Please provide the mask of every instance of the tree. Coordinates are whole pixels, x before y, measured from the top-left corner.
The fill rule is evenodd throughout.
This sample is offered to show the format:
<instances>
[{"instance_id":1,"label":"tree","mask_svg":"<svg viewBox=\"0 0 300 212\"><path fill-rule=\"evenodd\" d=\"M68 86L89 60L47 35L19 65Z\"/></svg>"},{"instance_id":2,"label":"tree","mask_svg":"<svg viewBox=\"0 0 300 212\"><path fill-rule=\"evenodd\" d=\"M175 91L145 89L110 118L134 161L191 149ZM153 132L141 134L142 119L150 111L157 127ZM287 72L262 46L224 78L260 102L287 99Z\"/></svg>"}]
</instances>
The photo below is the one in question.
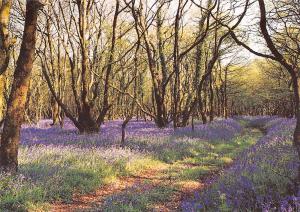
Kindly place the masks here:
<instances>
[{"instance_id":1,"label":"tree","mask_svg":"<svg viewBox=\"0 0 300 212\"><path fill-rule=\"evenodd\" d=\"M30 81L34 58L36 39L36 34L38 11L42 8L43 4L40 0L26 0L26 10L25 23L22 43L16 69L15 69L13 82L12 87L7 105L7 110L5 119L4 126L1 138L0 149L0 169L4 171L11 172L16 172L18 168L18 151L20 136L20 129L24 119L25 105L27 98L29 85Z\"/></svg>"},{"instance_id":2,"label":"tree","mask_svg":"<svg viewBox=\"0 0 300 212\"><path fill-rule=\"evenodd\" d=\"M5 73L8 68L9 63L10 59L10 50L14 42L13 39L9 39L9 33L8 28L9 26L10 12L12 1L10 0L1 0L0 3L0 126L2 125L4 114L3 115L5 102L5 96L4 92L5 88Z\"/></svg>"},{"instance_id":3,"label":"tree","mask_svg":"<svg viewBox=\"0 0 300 212\"><path fill-rule=\"evenodd\" d=\"M47 57L40 54L42 65L42 70L52 95L67 117L71 120L81 133L95 133L99 132L100 126L103 122L111 106L109 101L110 89L109 85L113 74L113 68L115 64L120 58L115 59L117 41L127 33L126 28L124 34L118 35L117 26L118 28L118 20L120 13L125 9L120 7L120 1L116 0L114 9L112 25L105 34L103 27L106 16L104 9L106 7L105 2L99 2L83 0L74 2L56 2L57 6L52 6L51 10L55 16L51 18L50 14L46 14L46 20L51 20L55 25L54 29L55 33L59 34L58 39L63 47L68 63L70 73L69 77L72 96L71 101L66 104L56 90L52 79L55 78L51 72L51 66L47 65ZM107 40L106 46L102 43L105 38ZM44 46L44 53L50 46ZM125 57L130 50L125 53L120 57ZM102 98L99 97L102 93Z\"/></svg>"},{"instance_id":4,"label":"tree","mask_svg":"<svg viewBox=\"0 0 300 212\"><path fill-rule=\"evenodd\" d=\"M168 76L166 63L165 59L165 55L163 50L162 31L163 20L161 12L162 9L166 2L158 1L158 7L156 13L150 18L154 21L155 19L157 24L156 31L157 41L157 45L154 44L150 38L150 34L149 30L150 26L147 25L147 18L149 18L142 14L145 13L145 6L143 2L139 2L139 5L137 6L135 1L131 1L126 5L131 8L131 10L134 21L135 28L138 39L143 41L145 47L148 63L148 67L151 77L152 86L153 92L153 101L154 115L152 115L157 126L161 128L166 127L169 121L167 111L165 100L166 100L166 89L168 85L170 79ZM157 66L156 61L156 46L158 46L159 59L161 67Z\"/></svg>"},{"instance_id":5,"label":"tree","mask_svg":"<svg viewBox=\"0 0 300 212\"><path fill-rule=\"evenodd\" d=\"M13 40L10 39L9 36L8 28L10 16L10 12L12 1L10 0L1 0L0 3L0 75L2 75L7 69L9 64L10 56L10 49L13 44Z\"/></svg>"}]
</instances>

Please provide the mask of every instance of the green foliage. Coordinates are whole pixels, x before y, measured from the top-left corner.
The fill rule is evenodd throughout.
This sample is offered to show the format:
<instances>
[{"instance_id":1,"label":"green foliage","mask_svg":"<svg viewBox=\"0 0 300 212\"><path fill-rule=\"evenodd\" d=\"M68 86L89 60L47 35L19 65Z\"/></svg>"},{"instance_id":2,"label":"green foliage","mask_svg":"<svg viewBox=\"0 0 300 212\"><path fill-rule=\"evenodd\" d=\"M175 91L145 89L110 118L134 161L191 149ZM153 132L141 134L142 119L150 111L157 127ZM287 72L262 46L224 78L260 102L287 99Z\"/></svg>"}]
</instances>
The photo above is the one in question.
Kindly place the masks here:
<instances>
[{"instance_id":1,"label":"green foliage","mask_svg":"<svg viewBox=\"0 0 300 212\"><path fill-rule=\"evenodd\" d=\"M245 67L241 67L231 66L229 77L230 84L230 90L232 94L229 94L229 102L233 101L236 106L236 112L247 115L259 114L264 115L275 115L273 114L288 116L293 115L293 108L292 104L293 100L293 93L291 88L290 79L288 72L283 71L282 67L276 63L262 59L258 59L253 61Z\"/></svg>"}]
</instances>

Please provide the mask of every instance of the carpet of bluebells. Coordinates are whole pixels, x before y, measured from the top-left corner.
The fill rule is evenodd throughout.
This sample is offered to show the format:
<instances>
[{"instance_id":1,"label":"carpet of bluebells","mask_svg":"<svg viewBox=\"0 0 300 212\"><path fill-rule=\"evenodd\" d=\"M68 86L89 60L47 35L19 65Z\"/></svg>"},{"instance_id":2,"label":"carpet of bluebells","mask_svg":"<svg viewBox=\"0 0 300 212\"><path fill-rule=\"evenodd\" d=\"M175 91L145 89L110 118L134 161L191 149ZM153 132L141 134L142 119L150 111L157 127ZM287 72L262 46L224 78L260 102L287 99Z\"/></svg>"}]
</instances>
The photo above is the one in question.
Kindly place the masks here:
<instances>
[{"instance_id":1,"label":"carpet of bluebells","mask_svg":"<svg viewBox=\"0 0 300 212\"><path fill-rule=\"evenodd\" d=\"M21 132L21 146L19 154L19 174L15 176L0 175L0 209L16 211L31 210L42 210L47 208L47 203L58 201L70 202L74 193L85 193L90 192L105 184L112 182L118 177L130 174L135 174L159 163L173 161L188 157L196 151L192 148L202 141L224 140L229 141L242 132L243 128L236 120L229 119L227 120L218 120L206 125L197 124L194 130L189 127L179 129L175 131L171 126L164 129L158 129L153 122L131 121L126 129L126 148L120 148L121 128L122 121L110 121L101 126L100 134L86 135L80 135L70 121L66 121L63 128L51 125L51 120L43 120L34 125L23 125Z\"/></svg>"},{"instance_id":2,"label":"carpet of bluebells","mask_svg":"<svg viewBox=\"0 0 300 212\"><path fill-rule=\"evenodd\" d=\"M171 126L163 129L158 129L153 122L130 121L126 129L126 148L120 148L122 120L109 121L102 125L100 134L80 135L70 121L66 121L63 128L56 126L51 126L51 120L42 120L38 123L33 125L23 125L21 133L21 146L19 156L19 174L15 176L0 175L0 211L35 211L48 210L50 203L58 201L71 202L73 194L88 193L122 176L137 175L144 170L157 166L161 163L168 164L176 164L176 161L203 165L207 162L217 164L223 167L228 159L235 159L233 163L219 176L207 178L207 186L205 190L195 194L194 198L182 201L182 211L300 211L300 194L295 185L296 171L299 163L292 144L292 135L295 125L295 120L275 117L237 117L233 119L217 120L206 125L196 124L194 130L190 127L181 128L174 131ZM145 211L150 203L157 199L167 201L173 189L161 187L156 191L139 198L131 191L117 196L109 197L105 204L107 211L115 211L115 203L119 202L119 207L128 203L132 210L139 211L132 203L135 199L138 205L144 205L140 211ZM247 138L255 134L242 135L254 127L262 131L266 134L255 143L255 138ZM188 174L199 174L192 169L186 170Z\"/></svg>"},{"instance_id":3,"label":"carpet of bluebells","mask_svg":"<svg viewBox=\"0 0 300 212\"><path fill-rule=\"evenodd\" d=\"M232 166L222 174L220 178L211 180L210 185L206 190L195 194L194 198L183 202L182 207L182 211L277 211L281 211L285 212L300 211L300 191L297 191L297 186L295 185L296 173L299 163L297 156L292 144L292 136L295 125L295 120L275 117L239 117L240 121L246 121L249 127L254 127L259 128L265 132L265 135L254 145L239 155Z\"/></svg>"},{"instance_id":4,"label":"carpet of bluebells","mask_svg":"<svg viewBox=\"0 0 300 212\"><path fill-rule=\"evenodd\" d=\"M24 125L21 132L21 144L26 146L35 145L52 145L67 146L74 145L82 147L101 147L118 146L121 138L121 126L122 122L121 120L109 121L101 126L101 131L99 134L85 135L80 135L74 126L69 120L65 121L63 128L57 126L51 127L52 120L43 120L34 125ZM127 138L142 138L146 139L155 137L159 138L163 138L177 136L184 137L192 137L209 140L218 140L220 139L229 140L234 137L237 133L241 132L242 128L238 122L232 119L225 120L218 120L205 125L201 124L195 125L194 131L189 127L180 128L174 131L171 124L169 127L162 129L157 128L153 122L137 121L130 121L126 129Z\"/></svg>"}]
</instances>

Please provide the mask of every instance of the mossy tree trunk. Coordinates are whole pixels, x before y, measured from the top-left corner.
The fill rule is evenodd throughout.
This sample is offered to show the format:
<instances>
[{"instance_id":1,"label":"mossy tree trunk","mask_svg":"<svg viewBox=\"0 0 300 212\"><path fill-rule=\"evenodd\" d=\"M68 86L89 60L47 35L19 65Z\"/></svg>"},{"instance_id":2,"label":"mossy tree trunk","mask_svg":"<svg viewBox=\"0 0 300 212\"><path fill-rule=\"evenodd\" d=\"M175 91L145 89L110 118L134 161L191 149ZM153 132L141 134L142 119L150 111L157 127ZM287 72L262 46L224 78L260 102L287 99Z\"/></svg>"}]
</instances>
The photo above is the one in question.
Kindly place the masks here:
<instances>
[{"instance_id":1,"label":"mossy tree trunk","mask_svg":"<svg viewBox=\"0 0 300 212\"><path fill-rule=\"evenodd\" d=\"M5 75L3 74L1 75L0 76L0 127L1 127L3 119L4 119L4 110L6 101L5 98L5 81L6 83Z\"/></svg>"},{"instance_id":2,"label":"mossy tree trunk","mask_svg":"<svg viewBox=\"0 0 300 212\"><path fill-rule=\"evenodd\" d=\"M10 56L10 49L12 44L13 44L12 40L9 39L9 33L8 29L10 16L10 12L12 1L10 0L0 0L0 75L2 75L7 69L9 64Z\"/></svg>"},{"instance_id":3,"label":"mossy tree trunk","mask_svg":"<svg viewBox=\"0 0 300 212\"><path fill-rule=\"evenodd\" d=\"M11 5L12 1L10 0L0 0L0 126L2 125L4 116L5 96L5 84L6 78L4 74L8 68L10 57L10 48L12 44L12 42L9 38L8 28L9 24L10 14Z\"/></svg>"},{"instance_id":4,"label":"mossy tree trunk","mask_svg":"<svg viewBox=\"0 0 300 212\"><path fill-rule=\"evenodd\" d=\"M3 171L15 173L18 168L18 151L20 136L20 129L24 119L24 115L30 80L33 64L35 48L36 38L36 31L38 12L42 5L38 0L28 0L26 4L26 9L25 24L22 43L19 56L14 74L14 78L11 91L7 105L7 111L5 119L4 124L3 132L1 137L0 156L0 169Z\"/></svg>"}]
</instances>

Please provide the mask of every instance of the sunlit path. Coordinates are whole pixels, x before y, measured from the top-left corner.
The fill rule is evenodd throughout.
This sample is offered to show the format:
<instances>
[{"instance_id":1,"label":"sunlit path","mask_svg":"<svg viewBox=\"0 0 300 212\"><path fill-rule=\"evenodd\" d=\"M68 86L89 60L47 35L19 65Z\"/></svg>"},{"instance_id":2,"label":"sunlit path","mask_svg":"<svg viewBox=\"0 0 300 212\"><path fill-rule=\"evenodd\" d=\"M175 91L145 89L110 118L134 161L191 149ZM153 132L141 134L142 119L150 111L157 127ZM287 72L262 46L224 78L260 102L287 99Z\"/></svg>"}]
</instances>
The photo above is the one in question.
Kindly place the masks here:
<instances>
[{"instance_id":1,"label":"sunlit path","mask_svg":"<svg viewBox=\"0 0 300 212\"><path fill-rule=\"evenodd\" d=\"M212 141L210 147L206 149L195 149L196 152L192 155L175 161L170 160L169 163L164 163L157 165L153 168L143 171L137 175L125 177L121 178L109 185L100 188L95 192L89 195L78 196L74 198L73 203L69 204L63 204L55 203L52 207L52 211L99 211L111 211L126 210L135 210L142 211L146 210L153 211L181 211L181 203L194 196L194 194L208 187L212 180L216 178L223 172L230 167L233 161L239 153L253 145L262 136L259 130L251 128L245 128L243 132L231 141Z\"/></svg>"}]
</instances>

